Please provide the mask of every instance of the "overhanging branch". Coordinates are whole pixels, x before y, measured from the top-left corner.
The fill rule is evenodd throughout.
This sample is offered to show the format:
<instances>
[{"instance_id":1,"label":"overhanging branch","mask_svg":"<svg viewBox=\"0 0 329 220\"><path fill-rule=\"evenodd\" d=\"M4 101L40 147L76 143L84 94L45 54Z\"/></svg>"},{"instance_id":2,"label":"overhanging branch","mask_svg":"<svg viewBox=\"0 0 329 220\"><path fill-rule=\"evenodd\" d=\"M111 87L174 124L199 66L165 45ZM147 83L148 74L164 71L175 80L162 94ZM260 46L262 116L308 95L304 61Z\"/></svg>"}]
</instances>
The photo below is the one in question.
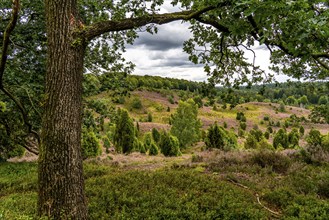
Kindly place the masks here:
<instances>
[{"instance_id":1,"label":"overhanging branch","mask_svg":"<svg viewBox=\"0 0 329 220\"><path fill-rule=\"evenodd\" d=\"M163 24L178 20L185 20L185 21L197 18L202 14L208 11L212 10L216 8L215 6L209 6L199 10L193 10L178 12L169 13L161 14L147 14L142 17L136 18L129 18L116 21L106 21L98 22L87 27L82 30L82 34L88 42L89 41L105 33L113 31L120 31L127 30L140 27L149 24Z\"/></svg>"},{"instance_id":2,"label":"overhanging branch","mask_svg":"<svg viewBox=\"0 0 329 220\"><path fill-rule=\"evenodd\" d=\"M10 36L16 25L18 17L19 5L19 0L14 0L13 3L13 7L12 16L10 21L5 30L3 38L2 51L0 62L0 83L1 89L3 86L3 76L7 59L7 54L10 41Z\"/></svg>"}]
</instances>

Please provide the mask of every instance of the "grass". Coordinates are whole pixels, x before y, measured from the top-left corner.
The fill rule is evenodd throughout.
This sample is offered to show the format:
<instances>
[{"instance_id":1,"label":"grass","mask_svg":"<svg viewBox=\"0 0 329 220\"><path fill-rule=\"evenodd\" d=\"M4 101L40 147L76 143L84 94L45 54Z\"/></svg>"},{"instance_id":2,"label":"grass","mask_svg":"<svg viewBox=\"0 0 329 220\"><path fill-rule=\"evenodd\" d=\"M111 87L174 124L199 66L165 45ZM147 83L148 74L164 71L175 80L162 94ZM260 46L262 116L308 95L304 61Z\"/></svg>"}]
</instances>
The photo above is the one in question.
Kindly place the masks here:
<instances>
[{"instance_id":1,"label":"grass","mask_svg":"<svg viewBox=\"0 0 329 220\"><path fill-rule=\"evenodd\" d=\"M201 159L187 163L173 164L154 170L144 170L126 169L112 166L103 161L94 160L85 163L86 194L88 199L90 219L269 219L275 217L261 205L281 214L281 219L326 219L329 214L329 165L315 165L307 164L300 160L276 153L236 151L228 152L213 151L211 152L199 152ZM0 163L0 219L35 219L37 192L37 163ZM257 203L257 195L262 204Z\"/></svg>"}]
</instances>

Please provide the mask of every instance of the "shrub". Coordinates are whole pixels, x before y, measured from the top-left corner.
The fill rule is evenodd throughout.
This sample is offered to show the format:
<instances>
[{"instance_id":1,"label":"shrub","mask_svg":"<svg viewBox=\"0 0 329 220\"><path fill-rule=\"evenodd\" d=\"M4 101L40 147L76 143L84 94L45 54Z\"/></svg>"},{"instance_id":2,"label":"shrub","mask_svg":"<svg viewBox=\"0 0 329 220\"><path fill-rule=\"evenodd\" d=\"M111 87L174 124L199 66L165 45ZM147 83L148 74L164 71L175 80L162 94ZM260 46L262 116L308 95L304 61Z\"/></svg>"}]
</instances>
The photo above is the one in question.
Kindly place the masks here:
<instances>
[{"instance_id":1,"label":"shrub","mask_svg":"<svg viewBox=\"0 0 329 220\"><path fill-rule=\"evenodd\" d=\"M201 155L193 154L192 155L192 160L191 158L192 163L204 162L203 161L203 157Z\"/></svg>"},{"instance_id":2,"label":"shrub","mask_svg":"<svg viewBox=\"0 0 329 220\"><path fill-rule=\"evenodd\" d=\"M152 128L152 137L153 139L157 144L160 140L161 134L160 133L156 128Z\"/></svg>"},{"instance_id":3,"label":"shrub","mask_svg":"<svg viewBox=\"0 0 329 220\"><path fill-rule=\"evenodd\" d=\"M244 116L244 113L242 112L237 112L236 116L236 120L240 121L242 116Z\"/></svg>"},{"instance_id":4,"label":"shrub","mask_svg":"<svg viewBox=\"0 0 329 220\"><path fill-rule=\"evenodd\" d=\"M223 150L228 150L232 149L237 148L237 140L235 134L233 134L233 132L228 131L222 127L218 126L216 122L215 124L211 126L208 130L205 142L207 148L215 148Z\"/></svg>"},{"instance_id":5,"label":"shrub","mask_svg":"<svg viewBox=\"0 0 329 220\"><path fill-rule=\"evenodd\" d=\"M308 144L307 145L301 152L302 156L304 160L305 161L309 163L316 163L329 162L329 132L326 136L322 137L320 133L316 130L312 129L309 134L309 136L307 139Z\"/></svg>"},{"instance_id":6,"label":"shrub","mask_svg":"<svg viewBox=\"0 0 329 220\"><path fill-rule=\"evenodd\" d=\"M247 120L245 116L243 115L242 114L240 122L241 121L242 122L246 122Z\"/></svg>"},{"instance_id":7,"label":"shrub","mask_svg":"<svg viewBox=\"0 0 329 220\"><path fill-rule=\"evenodd\" d=\"M140 109L144 106L142 106L142 103L140 99L141 98L136 97L132 100L131 107L134 109Z\"/></svg>"},{"instance_id":8,"label":"shrub","mask_svg":"<svg viewBox=\"0 0 329 220\"><path fill-rule=\"evenodd\" d=\"M280 104L279 107L279 111L281 112L285 112L286 110L285 111L285 106L283 102L278 103Z\"/></svg>"},{"instance_id":9,"label":"shrub","mask_svg":"<svg viewBox=\"0 0 329 220\"><path fill-rule=\"evenodd\" d=\"M101 154L101 150L99 142L94 132L86 129L83 129L82 136L82 155L84 159L97 156Z\"/></svg>"},{"instance_id":10,"label":"shrub","mask_svg":"<svg viewBox=\"0 0 329 220\"><path fill-rule=\"evenodd\" d=\"M152 142L153 142L152 135L152 133L148 132L144 134L144 138L142 139L144 139L144 143L146 150L149 150Z\"/></svg>"},{"instance_id":11,"label":"shrub","mask_svg":"<svg viewBox=\"0 0 329 220\"><path fill-rule=\"evenodd\" d=\"M268 126L266 131L271 134L272 132L273 134L273 129L270 125L269 128Z\"/></svg>"},{"instance_id":12,"label":"shrub","mask_svg":"<svg viewBox=\"0 0 329 220\"><path fill-rule=\"evenodd\" d=\"M152 142L149 148L149 155L155 156L158 155L159 151L157 145L153 142Z\"/></svg>"},{"instance_id":13,"label":"shrub","mask_svg":"<svg viewBox=\"0 0 329 220\"><path fill-rule=\"evenodd\" d=\"M111 145L109 138L106 136L105 135L102 139L104 148L106 149L106 153L108 153L108 149L112 146Z\"/></svg>"},{"instance_id":14,"label":"shrub","mask_svg":"<svg viewBox=\"0 0 329 220\"><path fill-rule=\"evenodd\" d=\"M299 131L300 135L303 136L305 132L305 130L303 126L300 126Z\"/></svg>"},{"instance_id":15,"label":"shrub","mask_svg":"<svg viewBox=\"0 0 329 220\"><path fill-rule=\"evenodd\" d=\"M175 103L174 98L171 94L168 98L168 100L170 104L174 104Z\"/></svg>"},{"instance_id":16,"label":"shrub","mask_svg":"<svg viewBox=\"0 0 329 220\"><path fill-rule=\"evenodd\" d=\"M227 122L224 121L223 123L223 127L226 128L228 127Z\"/></svg>"},{"instance_id":17,"label":"shrub","mask_svg":"<svg viewBox=\"0 0 329 220\"><path fill-rule=\"evenodd\" d=\"M243 129L239 128L238 131L238 136L240 137L244 137L244 135L245 133Z\"/></svg>"},{"instance_id":18,"label":"shrub","mask_svg":"<svg viewBox=\"0 0 329 220\"><path fill-rule=\"evenodd\" d=\"M247 124L244 122L240 122L239 125L242 130L246 130Z\"/></svg>"},{"instance_id":19,"label":"shrub","mask_svg":"<svg viewBox=\"0 0 329 220\"><path fill-rule=\"evenodd\" d=\"M197 95L198 96L193 97L193 101L197 104L199 108L203 107L203 102L201 96Z\"/></svg>"},{"instance_id":20,"label":"shrub","mask_svg":"<svg viewBox=\"0 0 329 220\"><path fill-rule=\"evenodd\" d=\"M274 204L276 206L280 208L283 208L287 206L294 198L294 194L288 189L283 188L279 188L270 191L263 196L263 199L270 204Z\"/></svg>"},{"instance_id":21,"label":"shrub","mask_svg":"<svg viewBox=\"0 0 329 220\"><path fill-rule=\"evenodd\" d=\"M269 121L269 116L267 115L265 116L264 116L263 120L265 121Z\"/></svg>"},{"instance_id":22,"label":"shrub","mask_svg":"<svg viewBox=\"0 0 329 220\"><path fill-rule=\"evenodd\" d=\"M152 122L153 121L153 117L151 113L149 112L147 116L147 122Z\"/></svg>"},{"instance_id":23,"label":"shrub","mask_svg":"<svg viewBox=\"0 0 329 220\"><path fill-rule=\"evenodd\" d=\"M135 130L134 125L132 120L129 116L128 112L125 110L118 109L118 114L117 112L118 117L116 121L116 125L115 130L113 137L113 141L116 149L118 152L129 153L133 150L133 145L135 134Z\"/></svg>"},{"instance_id":24,"label":"shrub","mask_svg":"<svg viewBox=\"0 0 329 220\"><path fill-rule=\"evenodd\" d=\"M289 168L291 164L291 161L289 157L273 151L263 150L256 153L251 157L251 161L255 164L256 164L263 168L271 168L273 172L281 173L285 173Z\"/></svg>"},{"instance_id":25,"label":"shrub","mask_svg":"<svg viewBox=\"0 0 329 220\"><path fill-rule=\"evenodd\" d=\"M295 128L294 127L288 135L288 138L289 146L292 148L299 146L299 133L297 129Z\"/></svg>"},{"instance_id":26,"label":"shrub","mask_svg":"<svg viewBox=\"0 0 329 220\"><path fill-rule=\"evenodd\" d=\"M146 152L145 145L144 146L143 142L139 142L139 152L143 154L147 153Z\"/></svg>"},{"instance_id":27,"label":"shrub","mask_svg":"<svg viewBox=\"0 0 329 220\"><path fill-rule=\"evenodd\" d=\"M263 139L259 141L258 145L259 149L264 150L274 150L274 148L267 140L263 138Z\"/></svg>"},{"instance_id":28,"label":"shrub","mask_svg":"<svg viewBox=\"0 0 329 220\"><path fill-rule=\"evenodd\" d=\"M177 137L171 135L164 131L161 134L161 136L159 144L161 151L164 155L165 156L180 156L181 154L179 146L179 142L177 138Z\"/></svg>"},{"instance_id":29,"label":"shrub","mask_svg":"<svg viewBox=\"0 0 329 220\"><path fill-rule=\"evenodd\" d=\"M312 128L309 133L308 137L306 138L307 144L308 142L308 145L316 146L317 145L321 145L322 141L321 133L317 130Z\"/></svg>"},{"instance_id":30,"label":"shrub","mask_svg":"<svg viewBox=\"0 0 329 220\"><path fill-rule=\"evenodd\" d=\"M274 135L273 142L273 146L275 149L279 149L278 148L280 144L284 149L288 148L289 144L288 139L288 137L286 133L283 129L279 129L277 133Z\"/></svg>"},{"instance_id":31,"label":"shrub","mask_svg":"<svg viewBox=\"0 0 329 220\"><path fill-rule=\"evenodd\" d=\"M262 131L256 128L252 129L251 129L249 133L252 135L256 138L257 142L260 142L262 140L263 136L263 135Z\"/></svg>"},{"instance_id":32,"label":"shrub","mask_svg":"<svg viewBox=\"0 0 329 220\"><path fill-rule=\"evenodd\" d=\"M280 121L277 121L276 123L276 127L281 127L281 125Z\"/></svg>"},{"instance_id":33,"label":"shrub","mask_svg":"<svg viewBox=\"0 0 329 220\"><path fill-rule=\"evenodd\" d=\"M269 139L270 135L271 134L267 131L264 132L264 137L267 139Z\"/></svg>"},{"instance_id":34,"label":"shrub","mask_svg":"<svg viewBox=\"0 0 329 220\"><path fill-rule=\"evenodd\" d=\"M259 145L257 140L253 135L249 133L247 136L247 137L244 143L244 148L247 149L255 149L259 148Z\"/></svg>"}]
</instances>

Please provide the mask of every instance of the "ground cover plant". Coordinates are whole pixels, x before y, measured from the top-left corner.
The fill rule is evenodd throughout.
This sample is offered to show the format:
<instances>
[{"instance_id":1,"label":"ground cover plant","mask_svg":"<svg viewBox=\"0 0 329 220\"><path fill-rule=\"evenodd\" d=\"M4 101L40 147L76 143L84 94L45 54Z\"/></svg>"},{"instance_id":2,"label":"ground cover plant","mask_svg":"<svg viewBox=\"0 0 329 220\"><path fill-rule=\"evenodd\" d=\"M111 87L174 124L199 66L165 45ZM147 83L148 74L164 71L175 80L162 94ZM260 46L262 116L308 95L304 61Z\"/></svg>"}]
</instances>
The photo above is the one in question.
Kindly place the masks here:
<instances>
[{"instance_id":1,"label":"ground cover plant","mask_svg":"<svg viewBox=\"0 0 329 220\"><path fill-rule=\"evenodd\" d=\"M86 195L89 202L88 209L91 219L254 219L326 219L329 213L329 195L328 191L329 181L329 164L310 164L304 161L302 157L271 151L228 151L212 150L198 151L192 155L183 155L183 159L169 158L172 162L163 164L156 169L146 169L146 158L152 157L145 155L137 162L127 161L124 166L122 161L115 161L115 156L111 159L107 158L90 160L85 162ZM36 180L37 164L32 162L28 163L10 163L6 162L0 164L0 219L36 219L36 211L37 187Z\"/></svg>"}]
</instances>

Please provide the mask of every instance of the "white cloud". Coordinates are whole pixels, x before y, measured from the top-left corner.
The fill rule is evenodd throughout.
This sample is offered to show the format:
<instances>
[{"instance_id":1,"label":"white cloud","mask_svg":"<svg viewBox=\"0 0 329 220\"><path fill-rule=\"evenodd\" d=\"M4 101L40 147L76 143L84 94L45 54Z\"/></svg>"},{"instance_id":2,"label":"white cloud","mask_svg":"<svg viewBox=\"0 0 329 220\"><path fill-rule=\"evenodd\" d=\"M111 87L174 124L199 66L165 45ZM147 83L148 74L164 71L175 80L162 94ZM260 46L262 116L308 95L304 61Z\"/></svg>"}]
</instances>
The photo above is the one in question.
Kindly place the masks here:
<instances>
[{"instance_id":1,"label":"white cloud","mask_svg":"<svg viewBox=\"0 0 329 220\"><path fill-rule=\"evenodd\" d=\"M195 65L188 60L188 55L183 52L183 42L191 37L190 31L188 28L190 23L182 23L181 20L164 25L158 26L158 34L151 35L151 34L144 32L140 33L138 38L132 46L128 46L124 56L127 60L131 61L137 65L133 74L140 75L155 75L167 77L180 78L198 81L206 81L207 77L201 65ZM267 48L263 46L255 45L253 48L256 54L255 64L260 66L260 67L267 72L271 72L268 67L270 64L269 60L270 54ZM174 8L170 5L170 1L165 1L164 5L161 9L161 13L165 13L179 10L178 6ZM251 63L253 60L253 54L247 51L246 55ZM288 77L281 76L277 77L279 81L286 81Z\"/></svg>"}]
</instances>

